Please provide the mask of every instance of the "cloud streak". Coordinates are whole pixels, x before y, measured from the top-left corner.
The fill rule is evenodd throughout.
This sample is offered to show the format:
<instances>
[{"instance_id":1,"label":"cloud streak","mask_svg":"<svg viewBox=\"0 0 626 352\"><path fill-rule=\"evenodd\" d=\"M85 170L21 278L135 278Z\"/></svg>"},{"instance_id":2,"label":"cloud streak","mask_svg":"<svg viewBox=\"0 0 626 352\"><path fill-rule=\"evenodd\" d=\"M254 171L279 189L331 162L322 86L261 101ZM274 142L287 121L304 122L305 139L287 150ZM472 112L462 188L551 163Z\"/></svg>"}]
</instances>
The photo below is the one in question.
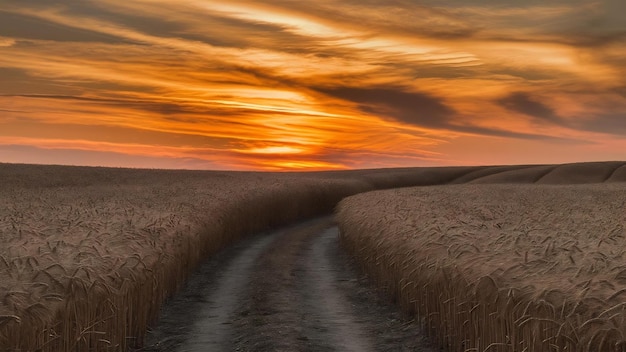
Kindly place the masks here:
<instances>
[{"instance_id":1,"label":"cloud streak","mask_svg":"<svg viewBox=\"0 0 626 352\"><path fill-rule=\"evenodd\" d=\"M552 108L532 97L528 94L523 92L514 92L503 98L498 100L498 103L510 110L518 112L534 118L540 121L546 121L554 123L561 123L560 119Z\"/></svg>"},{"instance_id":2,"label":"cloud streak","mask_svg":"<svg viewBox=\"0 0 626 352\"><path fill-rule=\"evenodd\" d=\"M619 15L624 3L615 0L587 1L526 2L474 0L464 1L323 1L299 3L285 0L253 1L146 0L127 2L108 0L89 2L72 0L52 7L40 1L27 0L4 5L0 13L0 137L27 150L81 150L80 156L92 152L161 157L168 166L173 158L200 160L208 167L245 169L326 168L458 164L465 141L488 144L499 141L531 150L565 144L575 148L606 143L621 145L626 115L623 78L626 73L626 26ZM579 154L590 161L607 157L604 148ZM478 164L494 159L462 154L464 159ZM532 157L500 159L500 163L528 162ZM555 152L554 163L564 156Z\"/></svg>"}]
</instances>

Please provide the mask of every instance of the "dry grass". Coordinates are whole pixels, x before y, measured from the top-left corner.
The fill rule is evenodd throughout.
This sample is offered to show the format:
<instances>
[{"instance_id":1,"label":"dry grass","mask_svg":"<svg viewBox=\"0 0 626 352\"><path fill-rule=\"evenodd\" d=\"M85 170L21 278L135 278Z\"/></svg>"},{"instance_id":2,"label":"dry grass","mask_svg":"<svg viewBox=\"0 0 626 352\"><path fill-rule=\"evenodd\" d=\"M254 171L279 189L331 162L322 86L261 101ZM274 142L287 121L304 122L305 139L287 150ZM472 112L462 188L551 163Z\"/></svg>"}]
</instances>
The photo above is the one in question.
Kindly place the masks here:
<instances>
[{"instance_id":1,"label":"dry grass","mask_svg":"<svg viewBox=\"0 0 626 352\"><path fill-rule=\"evenodd\" d=\"M401 189L366 193L347 198L340 203L337 216L340 226L342 244L350 250L381 287L385 287L406 310L417 315L430 333L447 351L626 351L626 345L626 205L626 184L613 183L601 185L460 185Z\"/></svg>"}]
</instances>

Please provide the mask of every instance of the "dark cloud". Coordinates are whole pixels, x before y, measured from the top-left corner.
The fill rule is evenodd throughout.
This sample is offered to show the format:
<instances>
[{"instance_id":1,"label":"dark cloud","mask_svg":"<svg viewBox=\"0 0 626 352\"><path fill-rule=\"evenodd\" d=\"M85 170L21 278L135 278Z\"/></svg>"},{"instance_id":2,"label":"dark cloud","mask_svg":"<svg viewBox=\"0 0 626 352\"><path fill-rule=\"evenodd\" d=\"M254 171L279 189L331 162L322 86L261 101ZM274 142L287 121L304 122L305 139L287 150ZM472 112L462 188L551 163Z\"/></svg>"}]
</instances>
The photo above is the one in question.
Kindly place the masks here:
<instances>
[{"instance_id":1,"label":"dark cloud","mask_svg":"<svg viewBox=\"0 0 626 352\"><path fill-rule=\"evenodd\" d=\"M604 1L594 3L588 2L576 8L576 10L566 16L563 16L551 26L543 31L549 34L554 34L557 36L551 40L554 42L559 42L581 48L594 48L626 43L626 27L623 14L626 13L626 3L622 0L602 0Z\"/></svg>"},{"instance_id":2,"label":"dark cloud","mask_svg":"<svg viewBox=\"0 0 626 352\"><path fill-rule=\"evenodd\" d=\"M210 43L217 46L243 48L259 48L275 50L276 47L280 47L282 51L302 53L303 48L314 40L310 38L295 34L289 31L289 28L282 26L263 22L261 18L257 21L238 19L214 13L202 16L202 23L196 23L195 27L177 33L183 38L193 40L197 40Z\"/></svg>"},{"instance_id":3,"label":"dark cloud","mask_svg":"<svg viewBox=\"0 0 626 352\"><path fill-rule=\"evenodd\" d=\"M622 87L618 87L614 88L614 91L618 94L625 98L626 98L626 86L620 86Z\"/></svg>"},{"instance_id":4,"label":"dark cloud","mask_svg":"<svg viewBox=\"0 0 626 352\"><path fill-rule=\"evenodd\" d=\"M49 9L54 6L55 11L78 18L91 18L159 37L176 37L217 46L243 48L253 47L272 48L280 45L287 51L291 46L296 52L306 38L288 32L287 28L259 21L251 21L233 18L218 13L204 12L199 16L196 9L186 7L179 3L151 5L147 3L142 5L148 9L157 8L154 12L146 11L138 13L133 13L123 7L117 8L89 1L68 0L61 3L42 1L21 1L19 4L30 9ZM66 42L96 42L141 44L134 41L100 32L96 29L90 30L75 28L36 17L0 10L0 36L31 40L48 40ZM173 16L163 16L169 13Z\"/></svg>"},{"instance_id":5,"label":"dark cloud","mask_svg":"<svg viewBox=\"0 0 626 352\"><path fill-rule=\"evenodd\" d=\"M48 99L90 102L101 105L112 106L117 106L124 108L144 111L164 116L183 114L203 115L208 118L210 115L223 117L228 116L241 116L245 111L229 108L219 108L212 106L200 105L192 103L180 102L166 102L145 100L97 98L79 96L61 95L29 94L24 94L20 95L0 95L0 97L21 97L35 99ZM202 119L195 118L191 119L185 119L184 121L189 123L195 121L199 123L206 122Z\"/></svg>"},{"instance_id":6,"label":"dark cloud","mask_svg":"<svg viewBox=\"0 0 626 352\"><path fill-rule=\"evenodd\" d=\"M554 79L562 73L556 72L548 68L540 69L542 68L537 68L533 70L529 70L518 67L496 67L492 68L490 72L495 75L511 76L516 78L520 78L526 81L542 81ZM470 75L475 72L475 71L468 74Z\"/></svg>"},{"instance_id":7,"label":"dark cloud","mask_svg":"<svg viewBox=\"0 0 626 352\"><path fill-rule=\"evenodd\" d=\"M135 13L127 13L115 7L110 7L98 6L98 3L80 1L82 2L70 6L66 6L65 11L67 14L74 15L81 18L89 17L130 28L143 32L155 35L165 35L169 36L173 33L183 32L188 27L184 23L177 21L175 17L160 18L152 17L149 12Z\"/></svg>"},{"instance_id":8,"label":"dark cloud","mask_svg":"<svg viewBox=\"0 0 626 352\"><path fill-rule=\"evenodd\" d=\"M160 101L145 99L104 98L62 95L26 94L22 95L0 95L0 97L20 97L32 99L51 99L63 101L68 101L68 112L80 112L87 115L92 114L98 115L116 113L106 109L115 109L114 111L123 113L127 111L140 111L141 115L153 120L170 121L184 124L188 126L213 126L217 129L254 130L260 127L254 121L262 112L238 107L209 104L200 104L196 102L182 101ZM288 111L273 111L271 115L283 115L287 117L294 115ZM123 136L122 132L106 134L110 140L116 140L113 136ZM70 132L70 128L56 128L54 133ZM190 140L194 140L193 133L188 132L183 135ZM80 101L93 106L87 109ZM103 131L104 127L98 126L95 131ZM175 135L176 133L168 132L167 135ZM46 127L47 132L54 129ZM57 122L54 126L61 126ZM163 141L169 138L163 137ZM156 139L151 142L156 143Z\"/></svg>"},{"instance_id":9,"label":"dark cloud","mask_svg":"<svg viewBox=\"0 0 626 352\"><path fill-rule=\"evenodd\" d=\"M604 33L599 33L595 35L590 35L586 33L580 32L568 33L565 43L579 47L589 47L589 48L606 46L614 44L622 43L626 43L626 30L620 30Z\"/></svg>"},{"instance_id":10,"label":"dark cloud","mask_svg":"<svg viewBox=\"0 0 626 352\"><path fill-rule=\"evenodd\" d=\"M573 27L580 30L581 34L587 33L593 36L597 36L606 40L613 41L617 38L623 39L626 32L626 26L624 20L624 13L626 13L626 3L622 0L605 0L601 2L597 2L591 11L585 11L585 13L580 13L580 22Z\"/></svg>"},{"instance_id":11,"label":"dark cloud","mask_svg":"<svg viewBox=\"0 0 626 352\"><path fill-rule=\"evenodd\" d=\"M291 0L273 0L273 4L315 15L322 18L359 27L376 28L376 31L446 40L481 38L506 42L557 43L582 47L602 46L626 40L626 30L622 14L626 12L626 3L622 0L604 0L600 2L593 2L589 0L557 0L547 3L543 0L531 0L522 2L494 0L448 0L444 2L439 0L405 1L341 1L340 5L336 2L315 2L299 3L296 7ZM547 13L537 16L525 14L524 10L533 8ZM509 28L527 28L524 34L518 32L512 37Z\"/></svg>"},{"instance_id":12,"label":"dark cloud","mask_svg":"<svg viewBox=\"0 0 626 352\"><path fill-rule=\"evenodd\" d=\"M2 77L4 81L5 80L19 80L23 79L30 78L26 71L21 69L13 68L0 67L0 77Z\"/></svg>"},{"instance_id":13,"label":"dark cloud","mask_svg":"<svg viewBox=\"0 0 626 352\"><path fill-rule=\"evenodd\" d=\"M540 140L561 143L569 143L580 144L585 142L578 139L569 138L552 135L539 134L519 132L509 130L495 129L486 127L471 125L452 125L449 129L457 131L481 135L501 137L531 140Z\"/></svg>"},{"instance_id":14,"label":"dark cloud","mask_svg":"<svg viewBox=\"0 0 626 352\"><path fill-rule=\"evenodd\" d=\"M587 118L589 117L575 119L572 123L573 127L581 130L604 133L614 135L621 137L626 137L626 111L625 111L621 113L606 114L593 116L592 118Z\"/></svg>"},{"instance_id":15,"label":"dark cloud","mask_svg":"<svg viewBox=\"0 0 626 352\"><path fill-rule=\"evenodd\" d=\"M572 142L573 140L552 136L512 131L467 124L462 124L456 111L445 104L444 100L426 93L405 91L398 87L360 88L349 87L340 87L336 88L316 88L316 90L333 97L357 103L362 111L371 114L392 119L404 123L422 127L483 135L524 139L535 140L554 140ZM522 103L526 103L537 112L547 113L547 109L540 109L541 105L533 106L531 101L518 98Z\"/></svg>"},{"instance_id":16,"label":"dark cloud","mask_svg":"<svg viewBox=\"0 0 626 352\"><path fill-rule=\"evenodd\" d=\"M303 38L287 32L284 27L258 21L249 21L230 17L214 12L203 12L200 17L196 8L186 8L183 4L177 3L142 4L147 8L156 11L147 11L140 13L129 13L127 9L101 6L91 3L66 8L66 13L80 17L91 17L138 31L161 37L174 37L201 42L216 46L244 48L249 47L264 47L271 48L280 45L288 48L290 44L301 43ZM176 14L166 17L162 15L167 13Z\"/></svg>"},{"instance_id":17,"label":"dark cloud","mask_svg":"<svg viewBox=\"0 0 626 352\"><path fill-rule=\"evenodd\" d=\"M76 101L82 101L98 103L105 105L117 105L132 108L137 108L144 110L166 114L190 112L183 105L168 102L166 103L146 101L144 100L109 99L103 98L95 98L78 96L58 95L30 94L25 94L21 95L12 95L21 97L39 99L71 100Z\"/></svg>"},{"instance_id":18,"label":"dark cloud","mask_svg":"<svg viewBox=\"0 0 626 352\"><path fill-rule=\"evenodd\" d=\"M148 93L156 93L156 89L148 85L142 85L141 82L115 82L92 80L81 81L79 86L74 80L69 85L67 80L57 77L51 77L41 72L35 72L24 69L9 67L0 67L0 96L60 97L67 97L78 96L86 91L93 92L115 92L117 91L126 92L130 91Z\"/></svg>"},{"instance_id":19,"label":"dark cloud","mask_svg":"<svg viewBox=\"0 0 626 352\"><path fill-rule=\"evenodd\" d=\"M497 103L509 110L522 113L541 121L548 121L554 123L561 123L562 121L553 109L540 101L536 98L531 96L529 93L521 92L516 92L496 101Z\"/></svg>"},{"instance_id":20,"label":"dark cloud","mask_svg":"<svg viewBox=\"0 0 626 352\"><path fill-rule=\"evenodd\" d=\"M19 39L36 40L47 40L63 42L94 42L117 43L124 43L129 41L119 37L89 30L76 28L52 22L40 18L4 11L0 11L0 36Z\"/></svg>"},{"instance_id":21,"label":"dark cloud","mask_svg":"<svg viewBox=\"0 0 626 352\"><path fill-rule=\"evenodd\" d=\"M492 8L518 8L524 6L546 5L546 0L526 0L522 3L518 1L488 0L446 0L445 4L452 7L471 6L478 6ZM589 1L587 0L551 0L550 5L581 5ZM441 0L421 0L421 3L433 6L441 6Z\"/></svg>"},{"instance_id":22,"label":"dark cloud","mask_svg":"<svg viewBox=\"0 0 626 352\"><path fill-rule=\"evenodd\" d=\"M480 28L475 34L489 40L507 42L518 42L560 44L583 48L601 47L617 43L623 43L626 39L626 28L623 15L626 11L626 3L622 0L604 0L600 1L582 0L557 0L548 2L540 0L529 0L524 2L493 0L447 0L443 2L436 0L424 0L420 3L425 6L433 6L443 11L448 11L455 15L454 18L465 24L465 29ZM525 28L523 32L516 31L514 36L509 30L514 28ZM538 15L523 12L533 9Z\"/></svg>"},{"instance_id":23,"label":"dark cloud","mask_svg":"<svg viewBox=\"0 0 626 352\"><path fill-rule=\"evenodd\" d=\"M46 94L74 94L79 92L79 89L70 87L71 86L58 84L51 80L44 77L35 77L25 70L14 68L0 67L0 95L7 94L13 94L11 95L37 93Z\"/></svg>"},{"instance_id":24,"label":"dark cloud","mask_svg":"<svg viewBox=\"0 0 626 352\"><path fill-rule=\"evenodd\" d=\"M626 111L580 117L574 117L566 119L559 117L556 111L529 94L522 92L515 92L497 101L499 104L512 111L519 112L532 117L537 121L548 122L581 131L605 133L622 136L626 136ZM614 107L611 109L619 109L619 107Z\"/></svg>"},{"instance_id":25,"label":"dark cloud","mask_svg":"<svg viewBox=\"0 0 626 352\"><path fill-rule=\"evenodd\" d=\"M347 87L337 87L335 88L317 88L318 91L333 97L353 102L358 104L361 110L367 113L385 116L404 123L425 127L431 127L436 128L446 126L456 111L444 104L443 99L419 92L410 92L394 87L365 88Z\"/></svg>"}]
</instances>

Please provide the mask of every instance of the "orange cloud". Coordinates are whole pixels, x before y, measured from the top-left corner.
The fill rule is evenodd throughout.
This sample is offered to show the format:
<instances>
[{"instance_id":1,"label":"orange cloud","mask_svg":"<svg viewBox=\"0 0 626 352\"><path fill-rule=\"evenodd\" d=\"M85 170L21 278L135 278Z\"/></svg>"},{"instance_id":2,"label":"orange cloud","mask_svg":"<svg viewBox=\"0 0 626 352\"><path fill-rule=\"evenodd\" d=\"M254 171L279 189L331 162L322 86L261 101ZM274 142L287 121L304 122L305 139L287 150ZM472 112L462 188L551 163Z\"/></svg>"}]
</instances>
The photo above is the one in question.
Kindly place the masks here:
<instances>
[{"instance_id":1,"label":"orange cloud","mask_svg":"<svg viewBox=\"0 0 626 352\"><path fill-rule=\"evenodd\" d=\"M612 2L576 0L545 5L519 5L507 1L488 7L482 1L367 2L337 1L298 3L279 0L265 1L197 1L147 0L124 2L105 0L95 3L51 6L23 3L7 4L0 14L0 134L4 145L34 146L42 150L74 150L92 153L99 151L165 160L190 158L207 167L246 169L306 169L458 164L464 161L504 163L528 162L535 151L546 148L552 162L568 159L566 145L576 148L598 144L586 157L600 159L626 155L607 152L626 134L626 105L624 25L613 13ZM510 146L508 155L486 156L494 140ZM581 18L594 18L597 26L585 27Z\"/></svg>"}]
</instances>

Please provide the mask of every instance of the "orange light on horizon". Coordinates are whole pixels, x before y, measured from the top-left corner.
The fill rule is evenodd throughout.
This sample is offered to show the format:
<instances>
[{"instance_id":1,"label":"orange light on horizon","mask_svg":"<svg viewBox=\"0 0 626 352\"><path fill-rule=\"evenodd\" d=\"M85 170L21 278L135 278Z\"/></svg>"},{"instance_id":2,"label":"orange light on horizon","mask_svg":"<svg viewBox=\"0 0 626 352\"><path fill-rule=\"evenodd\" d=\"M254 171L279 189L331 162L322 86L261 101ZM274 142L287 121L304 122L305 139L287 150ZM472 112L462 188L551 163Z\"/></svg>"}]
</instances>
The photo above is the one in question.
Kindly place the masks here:
<instances>
[{"instance_id":1,"label":"orange light on horizon","mask_svg":"<svg viewBox=\"0 0 626 352\"><path fill-rule=\"evenodd\" d=\"M291 171L303 170L312 171L340 170L345 170L350 168L343 165L319 161L275 161L270 164L268 164L262 169L269 171L278 171L282 170Z\"/></svg>"},{"instance_id":2,"label":"orange light on horizon","mask_svg":"<svg viewBox=\"0 0 626 352\"><path fill-rule=\"evenodd\" d=\"M267 147L254 148L246 150L239 150L235 149L234 151L245 153L258 154L274 154L278 155L287 154L299 154L304 152L304 149L300 148L297 148L289 146L269 146Z\"/></svg>"}]
</instances>

